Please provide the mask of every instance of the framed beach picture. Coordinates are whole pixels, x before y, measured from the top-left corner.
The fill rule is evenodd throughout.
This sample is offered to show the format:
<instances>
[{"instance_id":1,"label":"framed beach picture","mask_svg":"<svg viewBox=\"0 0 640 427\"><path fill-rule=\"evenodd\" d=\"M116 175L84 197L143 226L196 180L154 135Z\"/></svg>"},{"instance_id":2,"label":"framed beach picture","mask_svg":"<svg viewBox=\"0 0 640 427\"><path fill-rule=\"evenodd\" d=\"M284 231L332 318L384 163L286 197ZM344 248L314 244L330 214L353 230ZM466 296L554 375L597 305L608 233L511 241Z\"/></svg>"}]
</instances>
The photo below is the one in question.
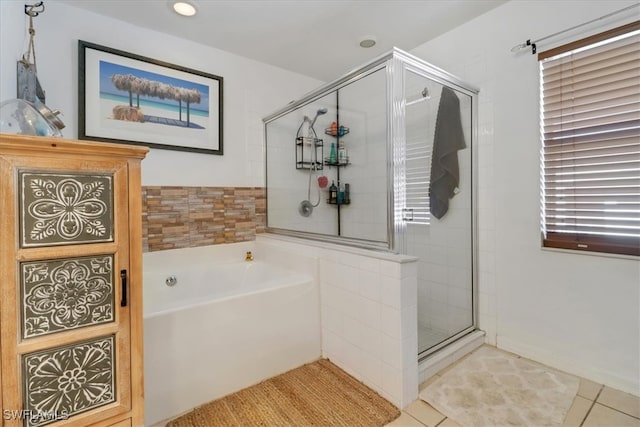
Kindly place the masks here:
<instances>
[{"instance_id":1,"label":"framed beach picture","mask_svg":"<svg viewBox=\"0 0 640 427\"><path fill-rule=\"evenodd\" d=\"M143 145L155 148L223 155L223 78L218 76L79 40L79 139Z\"/></svg>"}]
</instances>

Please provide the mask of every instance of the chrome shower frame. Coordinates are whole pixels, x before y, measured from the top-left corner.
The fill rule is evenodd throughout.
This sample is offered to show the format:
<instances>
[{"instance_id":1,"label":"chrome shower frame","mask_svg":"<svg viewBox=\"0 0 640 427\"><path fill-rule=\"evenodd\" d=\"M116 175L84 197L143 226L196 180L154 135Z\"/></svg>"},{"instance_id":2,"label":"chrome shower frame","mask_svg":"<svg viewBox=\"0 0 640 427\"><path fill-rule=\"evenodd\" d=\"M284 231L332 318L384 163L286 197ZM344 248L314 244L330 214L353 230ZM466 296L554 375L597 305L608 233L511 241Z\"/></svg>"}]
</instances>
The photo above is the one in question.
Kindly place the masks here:
<instances>
[{"instance_id":1,"label":"chrome shower frame","mask_svg":"<svg viewBox=\"0 0 640 427\"><path fill-rule=\"evenodd\" d=\"M420 361L460 338L477 329L478 321L478 215L477 196L478 192L477 175L478 171L477 140L478 96L479 90L451 74L415 56L394 47L390 52L384 54L346 74L342 77L319 88L290 103L285 107L264 118L264 137L267 142L267 124L328 94L380 70L386 71L387 110L386 136L387 142L387 241L383 242L358 239L270 227L267 220L266 230L272 233L361 248L403 254L407 254L407 222L404 217L405 207L406 157L405 108L407 101L405 94L405 71L409 71L453 89L471 98L471 197L472 303L472 325L437 345L418 355ZM269 189L267 171L265 167L265 180L267 193ZM267 150L265 150L265 166L267 163Z\"/></svg>"},{"instance_id":2,"label":"chrome shower frame","mask_svg":"<svg viewBox=\"0 0 640 427\"><path fill-rule=\"evenodd\" d=\"M405 105L403 72L405 69L470 96L472 100L472 194L473 230L477 230L476 181L477 162L475 146L477 139L477 100L478 90L455 76L417 57L394 47L392 50L353 70L341 77L304 95L298 100L293 101L283 108L263 118L265 142L267 138L267 124L289 113L315 101L333 91L337 90L380 70L386 70L387 112L387 151L388 155L387 166L388 170L387 227L387 242L350 238L270 227L267 220L267 231L273 233L308 238L316 240L369 249L388 251L396 253L406 253L405 235L406 231L406 223L403 219L405 189L404 185L405 175ZM265 182L268 193L268 175L265 167ZM267 150L265 150L265 166L267 163ZM473 241L478 241L474 234Z\"/></svg>"}]
</instances>

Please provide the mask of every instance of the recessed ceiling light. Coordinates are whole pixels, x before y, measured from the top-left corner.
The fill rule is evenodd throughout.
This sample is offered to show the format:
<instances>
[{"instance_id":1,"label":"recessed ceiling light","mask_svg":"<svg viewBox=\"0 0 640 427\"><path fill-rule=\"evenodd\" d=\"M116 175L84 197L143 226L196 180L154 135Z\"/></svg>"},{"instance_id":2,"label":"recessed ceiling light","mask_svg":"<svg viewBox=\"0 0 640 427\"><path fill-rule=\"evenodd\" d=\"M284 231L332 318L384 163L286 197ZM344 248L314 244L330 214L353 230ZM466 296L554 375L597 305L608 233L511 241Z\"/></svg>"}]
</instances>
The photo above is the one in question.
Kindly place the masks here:
<instances>
[{"instance_id":1,"label":"recessed ceiling light","mask_svg":"<svg viewBox=\"0 0 640 427\"><path fill-rule=\"evenodd\" d=\"M368 48L373 47L376 43L376 38L373 36L366 36L362 38L361 37L359 44L360 46L364 48Z\"/></svg>"},{"instance_id":2,"label":"recessed ceiling light","mask_svg":"<svg viewBox=\"0 0 640 427\"><path fill-rule=\"evenodd\" d=\"M191 3L187 2L176 2L173 4L173 8L175 12L183 16L192 16L196 14L196 10L195 6Z\"/></svg>"}]
</instances>

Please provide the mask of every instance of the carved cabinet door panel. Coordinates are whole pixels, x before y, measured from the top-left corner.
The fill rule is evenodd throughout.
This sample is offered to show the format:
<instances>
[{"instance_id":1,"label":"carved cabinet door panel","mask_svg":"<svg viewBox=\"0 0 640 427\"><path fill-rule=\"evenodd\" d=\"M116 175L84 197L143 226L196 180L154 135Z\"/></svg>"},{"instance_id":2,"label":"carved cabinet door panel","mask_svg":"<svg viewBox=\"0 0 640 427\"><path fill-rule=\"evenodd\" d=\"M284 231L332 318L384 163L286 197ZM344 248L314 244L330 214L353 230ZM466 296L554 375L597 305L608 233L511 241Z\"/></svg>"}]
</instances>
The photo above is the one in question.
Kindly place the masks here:
<instances>
[{"instance_id":1,"label":"carved cabinet door panel","mask_svg":"<svg viewBox=\"0 0 640 427\"><path fill-rule=\"evenodd\" d=\"M87 426L131 411L130 344L130 307L128 299L129 274L128 177L127 159L87 155L56 157L38 153L30 156L0 155L0 198L2 202L0 220L0 248L3 252L0 263L0 328L3 425L8 426Z\"/></svg>"}]
</instances>

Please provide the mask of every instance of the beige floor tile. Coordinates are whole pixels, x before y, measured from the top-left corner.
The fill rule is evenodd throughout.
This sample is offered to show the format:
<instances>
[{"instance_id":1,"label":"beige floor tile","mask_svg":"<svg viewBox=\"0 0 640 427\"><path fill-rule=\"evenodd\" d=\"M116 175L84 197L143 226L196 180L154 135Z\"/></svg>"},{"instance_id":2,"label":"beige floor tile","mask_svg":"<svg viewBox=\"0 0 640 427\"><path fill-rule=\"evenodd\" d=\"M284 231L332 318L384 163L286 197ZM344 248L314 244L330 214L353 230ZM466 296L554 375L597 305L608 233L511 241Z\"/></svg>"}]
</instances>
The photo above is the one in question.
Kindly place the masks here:
<instances>
[{"instance_id":1,"label":"beige floor tile","mask_svg":"<svg viewBox=\"0 0 640 427\"><path fill-rule=\"evenodd\" d=\"M640 398L631 394L622 392L605 386L600 395L597 402L614 409L635 417L640 419Z\"/></svg>"},{"instance_id":2,"label":"beige floor tile","mask_svg":"<svg viewBox=\"0 0 640 427\"><path fill-rule=\"evenodd\" d=\"M424 425L422 424L407 413L403 412L401 416L385 426L386 427L424 427Z\"/></svg>"},{"instance_id":3,"label":"beige floor tile","mask_svg":"<svg viewBox=\"0 0 640 427\"><path fill-rule=\"evenodd\" d=\"M416 400L404 409L405 413L406 412L422 423L430 427L434 427L446 417L443 415L427 403L421 400Z\"/></svg>"},{"instance_id":4,"label":"beige floor tile","mask_svg":"<svg viewBox=\"0 0 640 427\"><path fill-rule=\"evenodd\" d=\"M588 412L592 405L592 401L580 396L576 396L565 418L563 425L565 427L580 427Z\"/></svg>"},{"instance_id":5,"label":"beige floor tile","mask_svg":"<svg viewBox=\"0 0 640 427\"><path fill-rule=\"evenodd\" d=\"M463 427L455 421L450 418L448 418L438 425L438 427Z\"/></svg>"},{"instance_id":6,"label":"beige floor tile","mask_svg":"<svg viewBox=\"0 0 640 427\"><path fill-rule=\"evenodd\" d=\"M617 411L596 403L587 417L582 427L640 427L640 419L632 417L621 412Z\"/></svg>"},{"instance_id":7,"label":"beige floor tile","mask_svg":"<svg viewBox=\"0 0 640 427\"><path fill-rule=\"evenodd\" d=\"M589 400L593 401L597 398L598 393L602 387L602 385L586 379L580 377L580 381L579 388L577 394Z\"/></svg>"}]
</instances>

